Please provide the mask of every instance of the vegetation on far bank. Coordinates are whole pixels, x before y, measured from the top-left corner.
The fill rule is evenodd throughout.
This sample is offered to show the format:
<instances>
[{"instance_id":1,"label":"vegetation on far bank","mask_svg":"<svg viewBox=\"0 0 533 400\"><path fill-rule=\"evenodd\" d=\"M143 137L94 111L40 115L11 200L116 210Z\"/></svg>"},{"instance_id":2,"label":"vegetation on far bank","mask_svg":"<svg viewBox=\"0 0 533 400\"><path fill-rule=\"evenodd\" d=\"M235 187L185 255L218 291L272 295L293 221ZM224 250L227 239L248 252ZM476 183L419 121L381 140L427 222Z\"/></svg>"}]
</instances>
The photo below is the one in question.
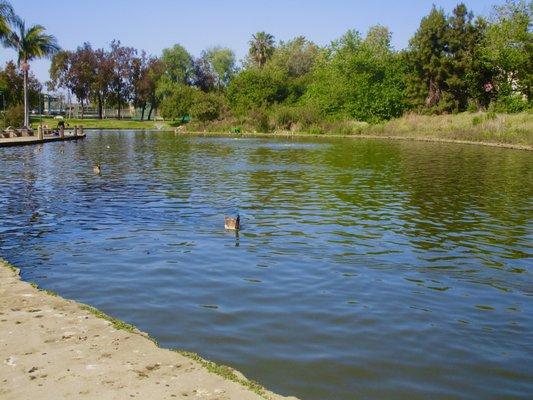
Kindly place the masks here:
<instances>
[{"instance_id":1,"label":"vegetation on far bank","mask_svg":"<svg viewBox=\"0 0 533 400\"><path fill-rule=\"evenodd\" d=\"M407 48L398 52L391 44L391 31L385 26L372 26L365 35L352 29L326 46L319 46L303 36L277 42L273 35L261 31L251 37L248 57L239 65L232 50L224 47L210 47L195 58L179 43L164 50L160 56L149 55L113 40L108 48L95 49L88 43L81 44L77 49L60 51L53 56L48 90L69 91L82 105L91 105L102 118L105 109L113 107L120 112L127 107L134 107L139 119L151 119L158 115L169 121L179 121L186 116L192 119L191 129L203 126L210 130L243 129L247 131L267 132L280 130L317 133L336 131L343 133L379 133L386 130L414 129L417 133L428 131L418 121L425 121L424 115L444 115L438 121L451 121L452 125L427 134L455 135L466 130L479 140L513 141L524 135L522 117L494 117L495 114L528 112L532 108L533 56L532 40L533 1L509 0L494 8L489 16L475 16L462 2L449 12L435 6L421 21ZM19 69L11 62L0 73L0 89L5 93L7 106L6 119L13 126L20 116L22 78ZM42 86L30 73L28 86L30 103L37 109ZM483 112L488 114L452 118L446 115ZM114 127L142 127L135 122L119 122ZM515 121L522 125L508 126Z\"/></svg>"},{"instance_id":2,"label":"vegetation on far bank","mask_svg":"<svg viewBox=\"0 0 533 400\"><path fill-rule=\"evenodd\" d=\"M253 121L232 119L203 122L194 121L184 125L167 121L150 121L103 119L65 119L69 126L82 125L85 129L164 130L172 130L177 129L182 132L199 133L199 132L228 134L245 133L281 133L323 135L362 135L404 137L419 139L437 139L508 144L533 147L533 112L525 112L513 114L483 112L438 115L424 115L409 113L401 117L375 124L371 124L354 120L328 121L317 121L310 128L289 129L284 125L278 125L275 116L270 116L266 123L266 129L257 130ZM59 120L48 117L44 117L42 123L54 129ZM41 122L41 118L33 117L32 126L36 129Z\"/></svg>"},{"instance_id":3,"label":"vegetation on far bank","mask_svg":"<svg viewBox=\"0 0 533 400\"><path fill-rule=\"evenodd\" d=\"M365 135L390 137L406 137L418 139L437 139L510 144L533 147L533 112L525 112L514 114L499 114L487 112L479 112L473 113L466 112L457 114L435 115L423 115L410 113L398 118L374 124L352 120L329 121L316 122L308 128L286 129L286 126L276 124L276 119L272 117L267 120L262 130L257 130L252 122L234 120L205 123L193 122L186 125L185 130L189 132L234 133L285 133L325 135Z\"/></svg>"}]
</instances>

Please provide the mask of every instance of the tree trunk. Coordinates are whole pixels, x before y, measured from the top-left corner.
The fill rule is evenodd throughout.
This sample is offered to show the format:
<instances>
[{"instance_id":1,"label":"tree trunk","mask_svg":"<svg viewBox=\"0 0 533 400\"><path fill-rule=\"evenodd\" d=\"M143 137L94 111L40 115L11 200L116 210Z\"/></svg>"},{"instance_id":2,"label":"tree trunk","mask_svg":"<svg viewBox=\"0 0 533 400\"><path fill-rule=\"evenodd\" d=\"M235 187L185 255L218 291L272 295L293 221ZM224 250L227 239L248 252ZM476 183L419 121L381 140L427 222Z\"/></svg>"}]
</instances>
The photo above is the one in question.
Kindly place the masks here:
<instances>
[{"instance_id":1,"label":"tree trunk","mask_svg":"<svg viewBox=\"0 0 533 400\"><path fill-rule=\"evenodd\" d=\"M84 119L84 103L82 98L81 101L81 119Z\"/></svg>"},{"instance_id":2,"label":"tree trunk","mask_svg":"<svg viewBox=\"0 0 533 400\"><path fill-rule=\"evenodd\" d=\"M154 104L150 103L150 107L148 117L148 118L146 119L151 120L151 117L153 109L153 105Z\"/></svg>"},{"instance_id":3,"label":"tree trunk","mask_svg":"<svg viewBox=\"0 0 533 400\"><path fill-rule=\"evenodd\" d=\"M146 104L143 104L141 110L141 121L144 121L144 116L145 112Z\"/></svg>"},{"instance_id":4,"label":"tree trunk","mask_svg":"<svg viewBox=\"0 0 533 400\"><path fill-rule=\"evenodd\" d=\"M28 71L24 69L23 77L23 81L24 101L24 125L25 127L29 127L29 111L28 90Z\"/></svg>"},{"instance_id":5,"label":"tree trunk","mask_svg":"<svg viewBox=\"0 0 533 400\"><path fill-rule=\"evenodd\" d=\"M98 117L101 121L103 118L103 114L102 99L101 94L98 94L97 98L98 104Z\"/></svg>"},{"instance_id":6,"label":"tree trunk","mask_svg":"<svg viewBox=\"0 0 533 400\"><path fill-rule=\"evenodd\" d=\"M426 99L426 108L430 108L438 104L440 100L441 95L440 90L436 83L433 79L431 79L429 84L429 88L428 95Z\"/></svg>"}]
</instances>

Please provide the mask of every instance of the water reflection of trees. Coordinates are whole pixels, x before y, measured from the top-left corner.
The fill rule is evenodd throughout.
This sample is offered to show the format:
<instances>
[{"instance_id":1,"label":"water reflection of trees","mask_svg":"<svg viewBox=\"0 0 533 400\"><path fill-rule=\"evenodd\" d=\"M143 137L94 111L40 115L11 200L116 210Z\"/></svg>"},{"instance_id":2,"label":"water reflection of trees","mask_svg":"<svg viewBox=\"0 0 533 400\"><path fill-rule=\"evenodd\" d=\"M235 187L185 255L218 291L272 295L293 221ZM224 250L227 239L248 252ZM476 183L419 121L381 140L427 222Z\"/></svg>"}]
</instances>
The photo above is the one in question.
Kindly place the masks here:
<instances>
[{"instance_id":1,"label":"water reflection of trees","mask_svg":"<svg viewBox=\"0 0 533 400\"><path fill-rule=\"evenodd\" d=\"M403 211L402 219L411 227L406 233L421 238L425 237L434 239L419 242L426 249L438 247L443 243L438 238L464 245L475 235L475 240L490 245L501 243L510 248L527 235L528 209L532 193L531 159L529 155L521 152L470 146L446 145L431 145L419 143L404 143L402 147L401 172L401 186L408 194L407 206Z\"/></svg>"}]
</instances>

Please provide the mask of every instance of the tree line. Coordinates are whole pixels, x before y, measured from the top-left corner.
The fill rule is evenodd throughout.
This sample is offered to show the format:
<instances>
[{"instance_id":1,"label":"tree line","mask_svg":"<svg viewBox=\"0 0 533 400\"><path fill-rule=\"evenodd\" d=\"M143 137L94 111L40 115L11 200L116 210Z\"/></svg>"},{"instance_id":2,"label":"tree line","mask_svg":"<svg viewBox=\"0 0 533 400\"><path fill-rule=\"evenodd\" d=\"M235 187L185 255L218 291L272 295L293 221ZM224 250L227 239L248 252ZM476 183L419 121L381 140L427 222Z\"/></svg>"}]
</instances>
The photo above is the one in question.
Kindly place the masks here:
<instances>
[{"instance_id":1,"label":"tree line","mask_svg":"<svg viewBox=\"0 0 533 400\"><path fill-rule=\"evenodd\" d=\"M463 4L458 4L449 14L436 6L424 17L406 49L398 51L391 45L392 32L385 26L372 26L365 35L352 29L326 46L319 46L303 36L278 43L270 33L258 32L251 37L247 58L238 64L233 50L222 47L211 47L195 58L180 44L164 50L160 56L151 56L114 40L107 49L94 49L88 42L71 51L58 51L53 55L48 86L50 90L67 89L83 104L95 104L102 119L104 107L117 107L119 119L123 107L130 104L140 110L141 119L152 119L156 110L164 119L180 121L189 116L198 122L227 121L237 124L247 123L257 130L282 129L309 129L321 121L354 120L371 123L398 117L409 111L421 113L451 113L480 110L492 110L498 112L518 112L532 108L531 87L533 72L533 35L531 29L533 3L522 0L508 0L502 5L494 6L490 16L476 16ZM8 64L1 74L13 73L13 68Z\"/></svg>"}]
</instances>

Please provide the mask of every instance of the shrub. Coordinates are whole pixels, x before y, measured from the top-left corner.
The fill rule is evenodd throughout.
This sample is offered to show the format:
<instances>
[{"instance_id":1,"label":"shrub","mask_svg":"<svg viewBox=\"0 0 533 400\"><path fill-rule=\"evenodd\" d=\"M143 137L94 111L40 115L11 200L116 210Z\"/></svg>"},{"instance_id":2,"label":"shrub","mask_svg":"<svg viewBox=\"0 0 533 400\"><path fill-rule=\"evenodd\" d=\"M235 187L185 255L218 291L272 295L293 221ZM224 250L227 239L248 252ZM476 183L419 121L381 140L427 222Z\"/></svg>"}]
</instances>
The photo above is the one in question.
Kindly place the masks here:
<instances>
[{"instance_id":1,"label":"shrub","mask_svg":"<svg viewBox=\"0 0 533 400\"><path fill-rule=\"evenodd\" d=\"M513 95L503 96L497 99L496 102L492 104L491 111L499 113L518 113L526 110L531 108L531 104L526 100L523 99L521 95L511 94Z\"/></svg>"},{"instance_id":2,"label":"shrub","mask_svg":"<svg viewBox=\"0 0 533 400\"><path fill-rule=\"evenodd\" d=\"M23 105L13 106L8 108L5 113L5 127L12 126L18 128L23 126L24 120L24 109ZM2 122L3 124L3 119Z\"/></svg>"},{"instance_id":3,"label":"shrub","mask_svg":"<svg viewBox=\"0 0 533 400\"><path fill-rule=\"evenodd\" d=\"M160 107L160 114L166 119L170 119L177 120L189 114L196 97L197 90L187 85L174 84L169 88L167 90L166 95L161 102Z\"/></svg>"},{"instance_id":4,"label":"shrub","mask_svg":"<svg viewBox=\"0 0 533 400\"><path fill-rule=\"evenodd\" d=\"M197 119L202 122L212 121L218 119L221 113L222 105L222 100L217 94L211 93L198 92L190 108L190 113L193 118Z\"/></svg>"},{"instance_id":5,"label":"shrub","mask_svg":"<svg viewBox=\"0 0 533 400\"><path fill-rule=\"evenodd\" d=\"M286 82L277 74L267 70L249 69L243 71L233 79L228 88L227 96L233 111L238 115L246 115L249 109L267 107L277 102L281 102L286 98L287 94Z\"/></svg>"},{"instance_id":6,"label":"shrub","mask_svg":"<svg viewBox=\"0 0 533 400\"><path fill-rule=\"evenodd\" d=\"M482 117L479 116L475 116L472 120L472 125L475 126L476 126L480 125L483 121Z\"/></svg>"},{"instance_id":7,"label":"shrub","mask_svg":"<svg viewBox=\"0 0 533 400\"><path fill-rule=\"evenodd\" d=\"M323 127L318 125L314 125L310 127L308 131L310 134L317 135L321 135L325 133L325 131Z\"/></svg>"},{"instance_id":8,"label":"shrub","mask_svg":"<svg viewBox=\"0 0 533 400\"><path fill-rule=\"evenodd\" d=\"M259 108L253 110L249 113L248 118L249 123L253 128L256 132L266 133L270 131L270 127L268 115L264 108Z\"/></svg>"}]
</instances>

